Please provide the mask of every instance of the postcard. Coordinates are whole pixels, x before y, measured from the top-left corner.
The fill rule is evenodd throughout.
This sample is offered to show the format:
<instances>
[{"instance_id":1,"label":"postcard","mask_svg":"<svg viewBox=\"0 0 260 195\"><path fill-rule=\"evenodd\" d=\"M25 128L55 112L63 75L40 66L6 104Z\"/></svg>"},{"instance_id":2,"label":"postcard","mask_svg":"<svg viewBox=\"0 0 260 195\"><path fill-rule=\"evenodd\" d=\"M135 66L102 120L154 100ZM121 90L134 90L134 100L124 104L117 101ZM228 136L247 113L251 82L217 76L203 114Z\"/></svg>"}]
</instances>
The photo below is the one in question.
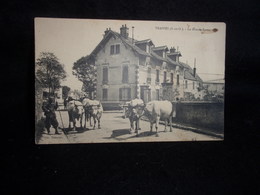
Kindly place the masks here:
<instances>
[{"instance_id":1,"label":"postcard","mask_svg":"<svg viewBox=\"0 0 260 195\"><path fill-rule=\"evenodd\" d=\"M221 22L187 22L165 21L78 19L43 18L35 18L35 144L42 144L109 143L142 142L218 141L224 140L224 109L225 75L225 46L226 24Z\"/></svg>"}]
</instances>

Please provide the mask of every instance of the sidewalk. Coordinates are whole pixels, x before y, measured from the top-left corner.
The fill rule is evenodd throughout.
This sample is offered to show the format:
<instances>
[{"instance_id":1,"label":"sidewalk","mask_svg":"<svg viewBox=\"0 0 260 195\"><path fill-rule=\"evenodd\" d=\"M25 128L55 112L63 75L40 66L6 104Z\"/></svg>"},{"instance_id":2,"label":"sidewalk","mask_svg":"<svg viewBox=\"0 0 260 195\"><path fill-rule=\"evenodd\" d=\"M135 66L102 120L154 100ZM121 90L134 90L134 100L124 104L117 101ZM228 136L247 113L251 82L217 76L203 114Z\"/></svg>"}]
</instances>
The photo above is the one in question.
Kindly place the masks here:
<instances>
[{"instance_id":1,"label":"sidewalk","mask_svg":"<svg viewBox=\"0 0 260 195\"><path fill-rule=\"evenodd\" d=\"M222 139L224 139L224 134L219 134L205 129L199 128L197 128L181 124L173 123L172 122L172 127L173 127L185 130L191 131L197 133L206 135L216 137ZM140 120L149 121L148 119L144 118L143 118ZM165 122L161 121L158 123L164 125L164 123Z\"/></svg>"}]
</instances>

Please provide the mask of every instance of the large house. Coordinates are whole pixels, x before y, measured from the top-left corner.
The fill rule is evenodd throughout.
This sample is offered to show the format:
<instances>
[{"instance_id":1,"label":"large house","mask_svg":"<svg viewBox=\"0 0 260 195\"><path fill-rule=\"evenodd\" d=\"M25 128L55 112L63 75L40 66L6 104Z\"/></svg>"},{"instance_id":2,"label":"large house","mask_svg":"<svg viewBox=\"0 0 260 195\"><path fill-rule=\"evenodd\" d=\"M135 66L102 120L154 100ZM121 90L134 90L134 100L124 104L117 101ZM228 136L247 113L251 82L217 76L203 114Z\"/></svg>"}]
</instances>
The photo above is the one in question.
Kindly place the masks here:
<instances>
[{"instance_id":1,"label":"large house","mask_svg":"<svg viewBox=\"0 0 260 195\"><path fill-rule=\"evenodd\" d=\"M110 28L105 30L104 36L100 43L96 47L89 56L90 61L97 67L97 75L96 98L102 102L105 108L108 105L118 105L135 98L140 98L147 102L153 100L168 99L172 101L178 98L184 98L185 93L193 93L194 95L199 97L199 88L202 84L202 81L196 73L196 68L193 69L188 65L179 61L182 54L173 47L169 49L167 46L162 46L156 47L153 43L151 39L141 40L136 40L129 37L129 29L125 24L120 29L120 33L111 30ZM170 93L168 96L163 91Z\"/></svg>"}]
</instances>

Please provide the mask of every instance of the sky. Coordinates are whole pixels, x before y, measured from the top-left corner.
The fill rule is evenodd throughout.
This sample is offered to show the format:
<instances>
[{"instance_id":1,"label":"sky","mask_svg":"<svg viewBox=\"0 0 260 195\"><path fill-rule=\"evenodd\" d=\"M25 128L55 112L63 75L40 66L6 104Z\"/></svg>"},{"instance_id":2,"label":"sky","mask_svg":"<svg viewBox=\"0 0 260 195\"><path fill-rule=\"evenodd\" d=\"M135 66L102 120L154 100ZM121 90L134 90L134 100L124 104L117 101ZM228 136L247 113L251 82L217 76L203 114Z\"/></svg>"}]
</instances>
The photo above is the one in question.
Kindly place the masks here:
<instances>
[{"instance_id":1,"label":"sky","mask_svg":"<svg viewBox=\"0 0 260 195\"><path fill-rule=\"evenodd\" d=\"M224 23L194 22L153 21L107 20L79 19L44 18L35 18L35 60L39 57L41 52L53 52L58 58L60 63L64 64L65 71L67 72L67 76L66 80L62 82L62 85L66 85L73 89L81 89L82 84L72 73L72 64L82 57L90 54L102 39L105 29L110 27L112 31L120 32L120 27L125 23L129 28L129 36L134 35L134 39L138 40L151 39L156 47L165 45L169 48L174 47L180 51L182 55L180 61L187 63L193 68L194 66L194 60L196 57L196 66L198 75L205 81L224 79L225 65L225 35L226 27ZM132 34L132 26L134 26L134 31Z\"/></svg>"}]
</instances>

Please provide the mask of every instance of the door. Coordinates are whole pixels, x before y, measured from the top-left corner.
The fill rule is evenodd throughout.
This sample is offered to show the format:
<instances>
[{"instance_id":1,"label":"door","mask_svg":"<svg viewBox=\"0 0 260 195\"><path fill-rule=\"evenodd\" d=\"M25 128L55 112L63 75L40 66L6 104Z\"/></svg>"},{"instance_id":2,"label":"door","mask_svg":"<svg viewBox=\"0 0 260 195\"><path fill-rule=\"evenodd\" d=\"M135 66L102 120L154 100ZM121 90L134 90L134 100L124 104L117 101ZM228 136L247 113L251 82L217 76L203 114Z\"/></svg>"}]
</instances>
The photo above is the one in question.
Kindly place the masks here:
<instances>
[{"instance_id":1,"label":"door","mask_svg":"<svg viewBox=\"0 0 260 195\"><path fill-rule=\"evenodd\" d=\"M140 90L141 94L140 95L142 100L146 103L150 101L151 101L151 90L145 86L141 86L141 92Z\"/></svg>"}]
</instances>

